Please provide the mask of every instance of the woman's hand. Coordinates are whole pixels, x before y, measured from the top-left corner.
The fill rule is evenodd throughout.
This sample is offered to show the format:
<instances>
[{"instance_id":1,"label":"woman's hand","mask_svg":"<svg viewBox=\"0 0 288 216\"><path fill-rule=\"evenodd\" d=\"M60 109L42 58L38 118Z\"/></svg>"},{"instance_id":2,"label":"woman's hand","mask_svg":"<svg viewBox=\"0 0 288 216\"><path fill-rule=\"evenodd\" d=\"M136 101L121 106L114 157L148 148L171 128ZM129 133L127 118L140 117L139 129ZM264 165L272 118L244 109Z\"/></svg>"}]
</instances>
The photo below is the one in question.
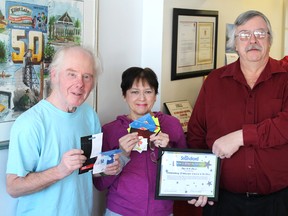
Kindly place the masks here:
<instances>
[{"instance_id":1,"label":"woman's hand","mask_svg":"<svg viewBox=\"0 0 288 216\"><path fill-rule=\"evenodd\" d=\"M128 133L128 134L124 136L119 139L119 147L122 151L122 154L126 156L127 157L129 157L131 152L135 145L139 142L138 133L139 132L135 132L131 133Z\"/></svg>"},{"instance_id":2,"label":"woman's hand","mask_svg":"<svg viewBox=\"0 0 288 216\"><path fill-rule=\"evenodd\" d=\"M156 134L152 134L150 137L150 142L154 142L154 143L156 147L160 147L164 148L168 146L169 142L169 135L160 131L157 135L157 132Z\"/></svg>"}]
</instances>

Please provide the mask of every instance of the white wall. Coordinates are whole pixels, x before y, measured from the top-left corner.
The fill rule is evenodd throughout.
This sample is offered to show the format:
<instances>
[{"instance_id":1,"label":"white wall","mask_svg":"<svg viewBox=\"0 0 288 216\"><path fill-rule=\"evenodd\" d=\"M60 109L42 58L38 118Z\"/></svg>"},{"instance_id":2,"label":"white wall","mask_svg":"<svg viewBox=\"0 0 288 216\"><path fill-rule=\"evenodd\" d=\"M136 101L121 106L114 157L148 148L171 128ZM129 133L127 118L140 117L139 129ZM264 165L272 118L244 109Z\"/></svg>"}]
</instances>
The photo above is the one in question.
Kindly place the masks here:
<instances>
[{"instance_id":1,"label":"white wall","mask_svg":"<svg viewBox=\"0 0 288 216\"><path fill-rule=\"evenodd\" d=\"M159 87L159 93L157 97L157 100L154 105L153 109L159 111L161 106L161 84L162 76L161 78L162 64L162 52L163 46L162 48L163 22L163 10L164 0L143 0L143 17L142 40L142 56L141 63L142 67L149 67L154 70L158 77Z\"/></svg>"},{"instance_id":2,"label":"white wall","mask_svg":"<svg viewBox=\"0 0 288 216\"><path fill-rule=\"evenodd\" d=\"M15 215L15 210L17 202L17 200L9 196L6 191L6 168L8 152L8 149L3 149L5 150L0 150L0 208L1 210L0 215L6 216L10 216Z\"/></svg>"},{"instance_id":3,"label":"white wall","mask_svg":"<svg viewBox=\"0 0 288 216\"><path fill-rule=\"evenodd\" d=\"M142 10L143 6L142 0L120 0L99 0L99 22L98 49L103 69L102 73L99 76L97 89L98 93L97 98L97 111L100 117L101 122L105 123L114 119L120 113L127 113L128 110L123 100L120 87L121 75L123 71L129 67L141 65L142 35Z\"/></svg>"}]
</instances>

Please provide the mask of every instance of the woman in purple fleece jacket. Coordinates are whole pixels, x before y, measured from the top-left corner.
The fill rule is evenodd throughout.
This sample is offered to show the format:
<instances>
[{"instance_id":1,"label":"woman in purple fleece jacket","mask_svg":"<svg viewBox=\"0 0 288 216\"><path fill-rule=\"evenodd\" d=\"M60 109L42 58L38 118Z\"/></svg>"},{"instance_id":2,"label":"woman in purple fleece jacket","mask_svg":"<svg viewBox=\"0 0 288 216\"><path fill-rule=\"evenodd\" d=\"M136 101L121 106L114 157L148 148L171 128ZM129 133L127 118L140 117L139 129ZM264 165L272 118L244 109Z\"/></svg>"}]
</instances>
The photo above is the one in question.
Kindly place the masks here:
<instances>
[{"instance_id":1,"label":"woman in purple fleece jacket","mask_svg":"<svg viewBox=\"0 0 288 216\"><path fill-rule=\"evenodd\" d=\"M119 148L123 151L120 157L123 168L121 172L116 176L105 176L94 179L94 184L98 190L103 190L108 189L106 204L107 209L105 215L144 216L150 215L153 216L168 216L173 214L173 201L169 200L155 200L156 175L157 169L157 163L151 157L151 151L148 146L146 151L135 151L133 149L139 140L137 132L128 133L129 124L133 121L146 114L150 113L157 125L159 123L161 132L157 136L154 132L150 137L150 142L154 142L156 147L155 154L158 155L158 146L163 147L186 148L186 143L183 130L178 119L172 116L159 112L153 112L151 111L156 99L158 92L158 83L156 74L151 69L147 68L132 67L123 72L121 86L123 96L129 107L130 111L129 115L121 115L115 120L103 126L103 151L106 151Z\"/></svg>"}]
</instances>

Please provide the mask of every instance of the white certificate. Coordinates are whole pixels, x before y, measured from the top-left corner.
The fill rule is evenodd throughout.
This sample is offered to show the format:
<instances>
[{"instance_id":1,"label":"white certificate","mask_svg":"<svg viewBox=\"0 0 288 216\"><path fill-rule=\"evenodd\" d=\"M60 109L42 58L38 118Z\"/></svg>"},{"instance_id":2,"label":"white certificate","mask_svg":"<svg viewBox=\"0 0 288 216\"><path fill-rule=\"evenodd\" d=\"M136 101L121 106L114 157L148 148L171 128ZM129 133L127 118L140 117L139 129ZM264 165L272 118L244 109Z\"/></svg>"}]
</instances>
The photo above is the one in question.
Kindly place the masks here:
<instances>
[{"instance_id":1,"label":"white certificate","mask_svg":"<svg viewBox=\"0 0 288 216\"><path fill-rule=\"evenodd\" d=\"M163 155L162 156L158 164L156 192L156 199L173 199L171 200L184 199L189 200L197 197L201 195L207 196L209 200L214 200L215 202L218 198L219 182L219 171L220 159L214 155L211 151L202 150L182 149L165 148L159 151L159 155Z\"/></svg>"}]
</instances>

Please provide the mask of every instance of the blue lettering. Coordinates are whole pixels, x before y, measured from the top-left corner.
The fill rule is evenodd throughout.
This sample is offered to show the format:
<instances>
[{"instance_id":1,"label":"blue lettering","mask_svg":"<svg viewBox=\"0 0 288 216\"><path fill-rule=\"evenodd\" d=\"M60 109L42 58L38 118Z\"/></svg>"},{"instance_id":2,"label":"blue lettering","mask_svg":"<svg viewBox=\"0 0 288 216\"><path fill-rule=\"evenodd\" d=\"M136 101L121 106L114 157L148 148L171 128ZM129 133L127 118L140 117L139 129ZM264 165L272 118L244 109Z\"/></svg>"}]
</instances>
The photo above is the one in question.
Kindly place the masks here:
<instances>
[{"instance_id":1,"label":"blue lettering","mask_svg":"<svg viewBox=\"0 0 288 216\"><path fill-rule=\"evenodd\" d=\"M183 156L181 156L181 160L185 160L194 161L198 161L199 159L199 157L195 157L191 156L190 157L187 155Z\"/></svg>"}]
</instances>

